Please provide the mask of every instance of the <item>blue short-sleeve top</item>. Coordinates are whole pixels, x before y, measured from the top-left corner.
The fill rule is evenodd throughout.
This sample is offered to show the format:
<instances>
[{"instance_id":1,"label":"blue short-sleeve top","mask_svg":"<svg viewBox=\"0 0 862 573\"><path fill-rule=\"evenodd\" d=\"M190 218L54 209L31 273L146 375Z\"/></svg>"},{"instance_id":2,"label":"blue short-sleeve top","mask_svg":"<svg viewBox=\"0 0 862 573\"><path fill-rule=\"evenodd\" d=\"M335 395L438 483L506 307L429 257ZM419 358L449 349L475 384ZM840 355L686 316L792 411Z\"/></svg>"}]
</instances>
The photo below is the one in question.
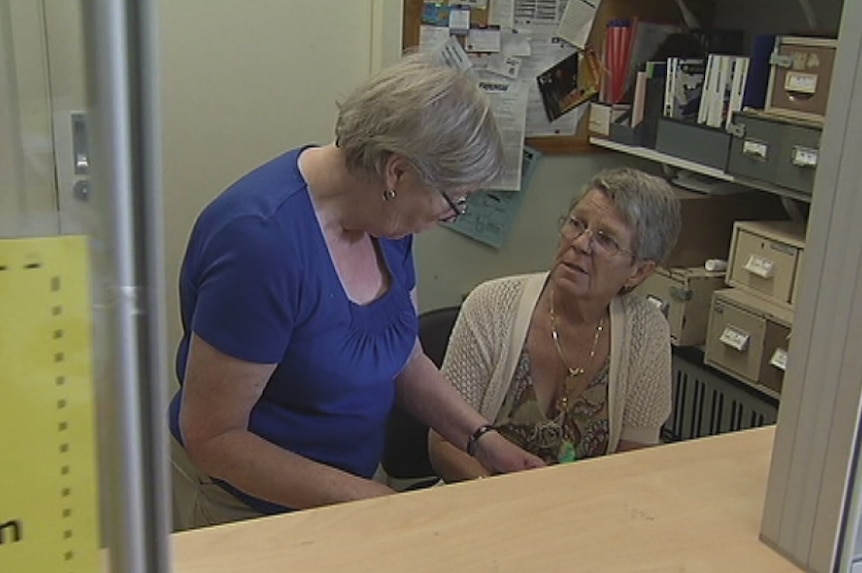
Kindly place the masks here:
<instances>
[{"instance_id":1,"label":"blue short-sleeve top","mask_svg":"<svg viewBox=\"0 0 862 573\"><path fill-rule=\"evenodd\" d=\"M365 306L349 301L332 262L306 184L296 163L303 149L296 149L272 160L241 178L204 209L193 228L180 273L180 305L183 333L176 359L176 373L182 385L192 332L223 353L250 362L278 365L250 415L249 430L274 444L308 458L366 478L372 477L382 454L385 422L395 398L394 380L404 367L417 337L417 317L410 295L415 283L411 236L397 240L377 240L392 281L386 294ZM289 509L252 497L224 482L219 483L257 510L273 514ZM182 443L179 422L182 387L172 400L169 412L171 433Z\"/></svg>"}]
</instances>

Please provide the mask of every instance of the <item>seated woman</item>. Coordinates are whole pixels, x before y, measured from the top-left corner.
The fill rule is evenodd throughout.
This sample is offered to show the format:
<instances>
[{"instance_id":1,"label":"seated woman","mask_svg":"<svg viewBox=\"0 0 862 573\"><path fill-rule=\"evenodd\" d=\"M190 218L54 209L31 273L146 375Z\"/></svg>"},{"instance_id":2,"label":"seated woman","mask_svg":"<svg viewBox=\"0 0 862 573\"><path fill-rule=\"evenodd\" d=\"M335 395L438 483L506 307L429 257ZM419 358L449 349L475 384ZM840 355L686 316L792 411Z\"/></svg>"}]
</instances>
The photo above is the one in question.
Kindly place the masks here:
<instances>
[{"instance_id":1,"label":"seated woman","mask_svg":"<svg viewBox=\"0 0 862 573\"><path fill-rule=\"evenodd\" d=\"M671 365L669 328L663 314L641 297L630 294L673 249L680 229L679 203L669 185L661 179L627 167L601 172L586 186L584 195L573 202L560 227L561 240L549 272L498 279L479 285L466 300L452 334L442 370L468 402L494 423L492 429L548 463L562 463L655 444L671 408ZM429 436L430 457L437 473L447 482L479 478L492 472L432 431Z\"/></svg>"}]
</instances>

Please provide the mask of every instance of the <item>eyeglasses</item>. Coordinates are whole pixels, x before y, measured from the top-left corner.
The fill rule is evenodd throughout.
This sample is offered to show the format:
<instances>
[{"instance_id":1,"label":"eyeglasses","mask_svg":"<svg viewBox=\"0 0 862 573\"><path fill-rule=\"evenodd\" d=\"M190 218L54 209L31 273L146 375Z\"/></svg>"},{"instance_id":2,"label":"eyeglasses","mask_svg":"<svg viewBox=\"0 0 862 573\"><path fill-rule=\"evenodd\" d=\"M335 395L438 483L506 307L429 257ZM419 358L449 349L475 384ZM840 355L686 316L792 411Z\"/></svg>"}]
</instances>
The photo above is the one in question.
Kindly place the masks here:
<instances>
[{"instance_id":1,"label":"eyeglasses","mask_svg":"<svg viewBox=\"0 0 862 573\"><path fill-rule=\"evenodd\" d=\"M452 222L456 220L466 212L467 208L467 197L463 197L455 201L443 190L438 189L438 191L443 197L452 213L451 215L442 219L444 222Z\"/></svg>"},{"instance_id":2,"label":"eyeglasses","mask_svg":"<svg viewBox=\"0 0 862 573\"><path fill-rule=\"evenodd\" d=\"M578 239L582 235L588 232L590 236L590 245L593 251L607 257L611 257L621 253L626 254L635 259L634 253L621 247L615 238L601 230L597 231L590 230L583 221L575 217L568 217L562 221L560 229L561 236L567 241L571 243Z\"/></svg>"}]
</instances>

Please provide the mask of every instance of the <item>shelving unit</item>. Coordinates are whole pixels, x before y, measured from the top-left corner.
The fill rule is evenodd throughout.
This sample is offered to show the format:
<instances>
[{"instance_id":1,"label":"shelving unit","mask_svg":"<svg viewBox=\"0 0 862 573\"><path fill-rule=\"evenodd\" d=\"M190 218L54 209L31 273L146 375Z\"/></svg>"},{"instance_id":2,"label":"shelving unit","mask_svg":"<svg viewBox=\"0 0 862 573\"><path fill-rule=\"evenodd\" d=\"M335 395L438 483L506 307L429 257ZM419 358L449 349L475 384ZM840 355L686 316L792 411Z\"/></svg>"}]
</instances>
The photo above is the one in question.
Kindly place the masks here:
<instances>
[{"instance_id":1,"label":"shelving unit","mask_svg":"<svg viewBox=\"0 0 862 573\"><path fill-rule=\"evenodd\" d=\"M697 174L722 182L730 183L807 203L811 203L811 196L790 189L786 189L769 183L732 175L722 170L670 155L651 148L627 145L600 137L592 136L589 140L591 144L597 147L637 157ZM693 360L682 351L680 359L689 363L689 374L695 382L701 377L706 379L719 373L726 379L733 380L739 389L745 389L761 397L765 404L773 400L776 404L780 399L779 393L761 384L755 384L732 373L704 364L702 358ZM677 415L693 416L695 411L700 412L699 407L681 402L677 405L685 407L686 412ZM685 346L674 350L681 350L685 350Z\"/></svg>"},{"instance_id":2,"label":"shelving unit","mask_svg":"<svg viewBox=\"0 0 862 573\"><path fill-rule=\"evenodd\" d=\"M721 170L710 167L663 153L651 148L636 146L632 146L594 136L590 138L590 143L597 146L646 159L680 168L728 182L734 182L734 177Z\"/></svg>"},{"instance_id":3,"label":"shelving unit","mask_svg":"<svg viewBox=\"0 0 862 573\"><path fill-rule=\"evenodd\" d=\"M794 190L784 188L765 182L736 176L729 174L724 171L660 152L654 149L637 146L631 146L594 136L589 139L591 144L603 148L638 157L686 170L722 181L733 183L754 189L760 190L807 203L811 203L811 196Z\"/></svg>"}]
</instances>

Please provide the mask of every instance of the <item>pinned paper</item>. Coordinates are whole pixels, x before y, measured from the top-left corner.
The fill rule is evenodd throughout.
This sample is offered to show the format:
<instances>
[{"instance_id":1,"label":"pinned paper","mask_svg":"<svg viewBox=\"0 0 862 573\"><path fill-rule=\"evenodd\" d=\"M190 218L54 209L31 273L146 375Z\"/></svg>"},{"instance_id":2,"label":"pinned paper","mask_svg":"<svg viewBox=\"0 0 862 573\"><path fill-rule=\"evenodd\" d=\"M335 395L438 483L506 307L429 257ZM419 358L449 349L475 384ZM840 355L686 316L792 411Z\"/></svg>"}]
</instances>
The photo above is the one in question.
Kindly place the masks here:
<instances>
[{"instance_id":1,"label":"pinned paper","mask_svg":"<svg viewBox=\"0 0 862 573\"><path fill-rule=\"evenodd\" d=\"M586 47L586 43L591 29L595 13L601 0L569 0L566 7L557 29L557 35L582 50Z\"/></svg>"},{"instance_id":2,"label":"pinned paper","mask_svg":"<svg viewBox=\"0 0 862 573\"><path fill-rule=\"evenodd\" d=\"M449 11L449 19L448 24L451 33L458 35L466 35L470 29L470 12L469 8L464 9L460 8L451 7Z\"/></svg>"},{"instance_id":3,"label":"pinned paper","mask_svg":"<svg viewBox=\"0 0 862 573\"><path fill-rule=\"evenodd\" d=\"M461 45L455 38L450 36L444 43L439 45L434 51L441 63L449 67L462 71L468 71L472 66L471 61Z\"/></svg>"},{"instance_id":4,"label":"pinned paper","mask_svg":"<svg viewBox=\"0 0 862 573\"><path fill-rule=\"evenodd\" d=\"M498 249L502 247L511 231L512 226L522 203L524 194L534 173L541 154L537 151L526 146L523 150L522 178L521 191L507 191L483 190L469 196L467 212L453 223L444 223L445 227L485 244Z\"/></svg>"},{"instance_id":5,"label":"pinned paper","mask_svg":"<svg viewBox=\"0 0 862 573\"><path fill-rule=\"evenodd\" d=\"M501 51L501 31L497 28L471 28L465 41L465 47L466 51L471 52L496 53Z\"/></svg>"},{"instance_id":6,"label":"pinned paper","mask_svg":"<svg viewBox=\"0 0 862 573\"><path fill-rule=\"evenodd\" d=\"M574 53L543 72L536 77L537 84L548 120L552 122L575 108L584 104L599 92L594 86L580 87L578 79L579 75L579 65L581 57L579 53Z\"/></svg>"},{"instance_id":7,"label":"pinned paper","mask_svg":"<svg viewBox=\"0 0 862 573\"><path fill-rule=\"evenodd\" d=\"M532 54L530 39L530 35L516 30L503 30L501 33L501 50L506 56L521 57L530 57Z\"/></svg>"},{"instance_id":8,"label":"pinned paper","mask_svg":"<svg viewBox=\"0 0 862 573\"><path fill-rule=\"evenodd\" d=\"M526 38L529 42L530 56L522 60L519 78L531 82L525 134L530 137L574 135L583 113L577 109L551 122L547 117L542 99L535 78L550 67L576 52L576 48L555 36L562 5L558 0L541 5L523 0L518 0L515 4L515 27L520 38ZM515 55L507 47L503 47L507 55Z\"/></svg>"},{"instance_id":9,"label":"pinned paper","mask_svg":"<svg viewBox=\"0 0 862 573\"><path fill-rule=\"evenodd\" d=\"M490 189L516 191L522 188L522 175L524 136L529 90L525 82L504 80L493 77L489 77L485 75L480 76L479 86L489 97L494 115L498 125L503 143L503 167L500 174L487 185Z\"/></svg>"},{"instance_id":10,"label":"pinned paper","mask_svg":"<svg viewBox=\"0 0 862 573\"><path fill-rule=\"evenodd\" d=\"M490 72L497 74L510 79L517 79L522 63L521 59L513 56L504 56L501 54L495 54L488 58L485 69Z\"/></svg>"},{"instance_id":11,"label":"pinned paper","mask_svg":"<svg viewBox=\"0 0 862 573\"><path fill-rule=\"evenodd\" d=\"M442 2L424 2L421 19L421 23L424 25L428 25L444 27L448 27L449 23L449 5Z\"/></svg>"},{"instance_id":12,"label":"pinned paper","mask_svg":"<svg viewBox=\"0 0 862 573\"><path fill-rule=\"evenodd\" d=\"M426 25L420 26L419 45L420 52L432 52L445 43L450 37L449 28L445 27Z\"/></svg>"},{"instance_id":13,"label":"pinned paper","mask_svg":"<svg viewBox=\"0 0 862 573\"><path fill-rule=\"evenodd\" d=\"M515 0L493 0L489 7L489 24L500 26L501 28L508 29L514 28Z\"/></svg>"}]
</instances>

